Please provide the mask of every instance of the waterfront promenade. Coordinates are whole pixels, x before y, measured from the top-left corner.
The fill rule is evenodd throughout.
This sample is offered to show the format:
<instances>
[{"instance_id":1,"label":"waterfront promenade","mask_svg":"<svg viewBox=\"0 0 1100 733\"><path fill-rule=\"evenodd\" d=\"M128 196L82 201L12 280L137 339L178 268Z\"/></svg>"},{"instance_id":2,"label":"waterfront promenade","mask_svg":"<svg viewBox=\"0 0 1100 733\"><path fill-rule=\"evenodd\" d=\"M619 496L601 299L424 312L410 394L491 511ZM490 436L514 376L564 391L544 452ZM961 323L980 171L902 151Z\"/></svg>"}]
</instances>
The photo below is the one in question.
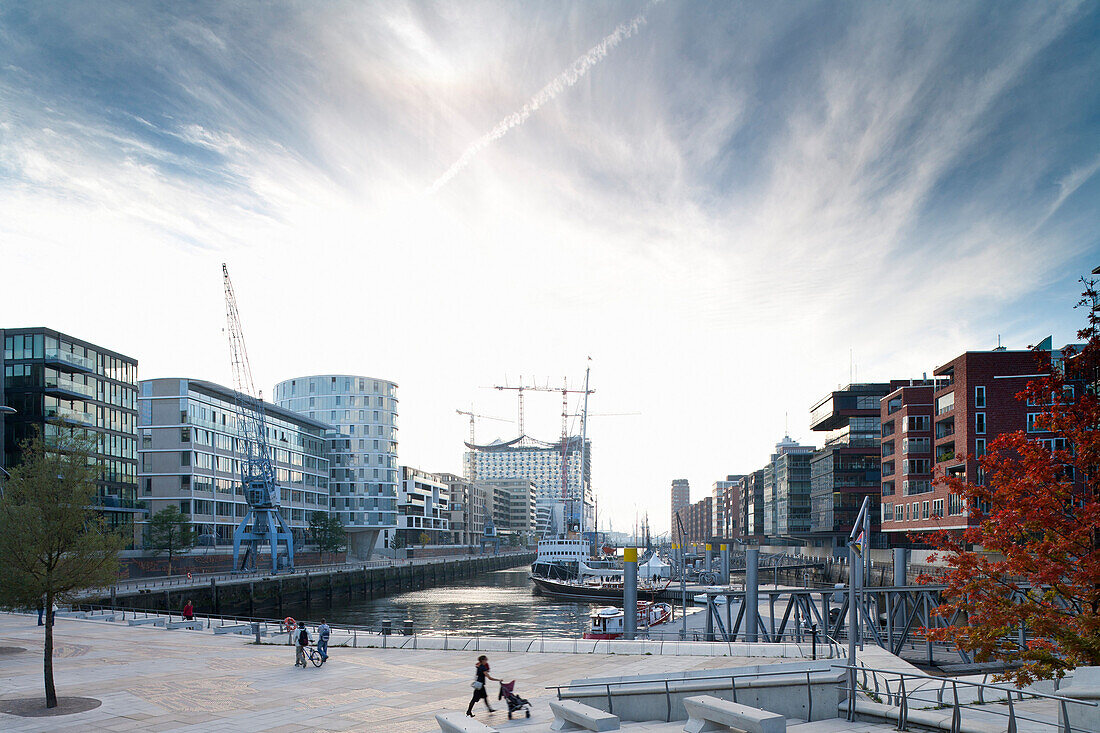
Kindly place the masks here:
<instances>
[{"instance_id":1,"label":"waterfront promenade","mask_svg":"<svg viewBox=\"0 0 1100 733\"><path fill-rule=\"evenodd\" d=\"M477 652L412 649L334 648L330 662L321 668L295 669L291 647L273 644L253 645L248 637L196 631L124 626L120 623L59 618L55 627L55 671L59 697L81 696L101 700L101 706L87 712L49 718L26 718L0 713L0 731L166 731L216 733L326 731L421 733L438 730L435 713L466 710ZM551 718L547 702L554 694L544 687L582 677L641 674L663 671L724 668L791 661L758 657L672 656L488 652L494 676L517 680L517 691L535 704L531 720L508 721L501 702L490 700L499 711L489 717L483 707L476 716L500 729L546 730ZM0 705L8 699L42 695L41 630L34 615L0 614L0 648L23 647L26 651L0 653Z\"/></svg>"}]
</instances>

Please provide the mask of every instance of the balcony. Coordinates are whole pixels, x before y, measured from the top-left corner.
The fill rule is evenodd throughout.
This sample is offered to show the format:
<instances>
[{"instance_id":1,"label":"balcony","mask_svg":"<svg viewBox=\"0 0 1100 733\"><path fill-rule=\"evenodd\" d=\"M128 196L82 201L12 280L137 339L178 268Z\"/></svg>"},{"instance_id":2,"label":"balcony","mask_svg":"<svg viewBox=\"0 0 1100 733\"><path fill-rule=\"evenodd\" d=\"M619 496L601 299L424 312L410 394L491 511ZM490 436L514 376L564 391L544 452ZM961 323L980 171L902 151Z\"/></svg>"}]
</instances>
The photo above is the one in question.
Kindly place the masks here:
<instances>
[{"instance_id":1,"label":"balcony","mask_svg":"<svg viewBox=\"0 0 1100 733\"><path fill-rule=\"evenodd\" d=\"M69 371L77 371L87 373L94 373L96 370L96 363L95 359L56 349L45 349L45 359L46 363L63 368Z\"/></svg>"},{"instance_id":2,"label":"balcony","mask_svg":"<svg viewBox=\"0 0 1100 733\"><path fill-rule=\"evenodd\" d=\"M79 423L85 425L92 426L96 426L96 415L92 412L85 412L74 410L70 408L55 406L45 408L45 419L48 420Z\"/></svg>"},{"instance_id":3,"label":"balcony","mask_svg":"<svg viewBox=\"0 0 1100 733\"><path fill-rule=\"evenodd\" d=\"M935 435L936 439L944 438L953 435L955 432L954 418L936 422L935 431Z\"/></svg>"},{"instance_id":4,"label":"balcony","mask_svg":"<svg viewBox=\"0 0 1100 733\"><path fill-rule=\"evenodd\" d=\"M45 382L45 391L49 394L61 396L67 399L95 399L96 395L96 390L94 386L79 383L69 379L59 377L55 378L47 376Z\"/></svg>"}]
</instances>

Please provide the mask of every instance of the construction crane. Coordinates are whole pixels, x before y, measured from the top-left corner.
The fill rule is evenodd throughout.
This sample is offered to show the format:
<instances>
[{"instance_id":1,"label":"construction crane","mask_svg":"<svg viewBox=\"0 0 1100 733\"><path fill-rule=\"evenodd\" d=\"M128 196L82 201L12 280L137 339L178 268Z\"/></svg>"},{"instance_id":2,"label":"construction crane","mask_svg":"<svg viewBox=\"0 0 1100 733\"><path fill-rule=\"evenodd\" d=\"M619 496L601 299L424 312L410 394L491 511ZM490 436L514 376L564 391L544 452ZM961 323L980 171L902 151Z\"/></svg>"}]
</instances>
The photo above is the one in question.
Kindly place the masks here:
<instances>
[{"instance_id":1,"label":"construction crane","mask_svg":"<svg viewBox=\"0 0 1100 733\"><path fill-rule=\"evenodd\" d=\"M498 385L493 388L499 391L516 391L518 399L518 426L520 438L525 435L524 408L524 391L534 390L539 391L546 391L546 388L540 388L533 386L527 386L523 385L523 378L521 374L519 386L509 386L506 381L506 385Z\"/></svg>"},{"instance_id":2,"label":"construction crane","mask_svg":"<svg viewBox=\"0 0 1100 733\"><path fill-rule=\"evenodd\" d=\"M475 419L485 419L511 423L514 421L501 418L476 414L471 411L466 411L455 409L457 414L464 415L469 417L469 444L471 447L475 445ZM468 458L466 467L467 479L471 482L476 481L476 461L471 454L467 454Z\"/></svg>"},{"instance_id":3,"label":"construction crane","mask_svg":"<svg viewBox=\"0 0 1100 733\"><path fill-rule=\"evenodd\" d=\"M242 486L249 509L233 533L233 568L238 571L255 571L257 555L265 543L269 546L272 573L279 570L279 546L285 546L286 568L294 570L294 542L292 533L280 513L281 493L271 459L271 450L268 444L268 431L262 394L255 390L236 299L227 268L223 262L222 267L226 305L227 331L233 368L234 394L237 411L237 432L245 457L240 461ZM239 556L242 545L246 548L244 557Z\"/></svg>"}]
</instances>

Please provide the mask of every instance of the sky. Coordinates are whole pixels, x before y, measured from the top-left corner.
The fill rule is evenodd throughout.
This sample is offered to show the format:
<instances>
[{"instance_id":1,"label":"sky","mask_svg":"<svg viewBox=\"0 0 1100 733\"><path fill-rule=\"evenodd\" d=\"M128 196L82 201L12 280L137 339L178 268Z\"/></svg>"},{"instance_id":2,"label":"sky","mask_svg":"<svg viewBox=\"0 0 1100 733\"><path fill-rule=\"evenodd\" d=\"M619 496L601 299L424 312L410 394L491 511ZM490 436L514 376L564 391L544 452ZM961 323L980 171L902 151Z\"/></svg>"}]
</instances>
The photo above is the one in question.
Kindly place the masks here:
<instances>
[{"instance_id":1,"label":"sky","mask_svg":"<svg viewBox=\"0 0 1100 733\"><path fill-rule=\"evenodd\" d=\"M220 264L229 265L256 380L269 396L276 381L309 374L352 373L399 383L400 463L459 474L468 425L456 408L514 420L516 396L490 387L530 383L579 386L590 362L592 416L593 474L603 526L627 529L647 513L655 530L668 529L670 480L688 477L696 501L724 476L759 469L785 431L805 444L823 442L808 427L810 406L841 383L920 377L967 349L1025 348L1052 333L1056 346L1071 341L1082 322L1078 278L1100 264L1100 7L1091 3L627 2L7 2L0 5L0 326L48 326L138 358L140 377L194 377L231 385ZM527 433L550 441L561 433L561 395L527 395ZM477 440L514 436L515 425L482 420Z\"/></svg>"}]
</instances>

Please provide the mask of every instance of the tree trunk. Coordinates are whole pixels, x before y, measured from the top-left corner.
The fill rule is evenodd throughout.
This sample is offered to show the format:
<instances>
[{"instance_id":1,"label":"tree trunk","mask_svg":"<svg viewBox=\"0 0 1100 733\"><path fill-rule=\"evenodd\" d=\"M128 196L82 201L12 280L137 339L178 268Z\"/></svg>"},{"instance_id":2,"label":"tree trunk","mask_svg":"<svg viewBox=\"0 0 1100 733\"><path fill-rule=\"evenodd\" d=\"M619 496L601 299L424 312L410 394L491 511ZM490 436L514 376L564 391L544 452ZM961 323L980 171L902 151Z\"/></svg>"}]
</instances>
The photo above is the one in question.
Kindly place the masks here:
<instances>
[{"instance_id":1,"label":"tree trunk","mask_svg":"<svg viewBox=\"0 0 1100 733\"><path fill-rule=\"evenodd\" d=\"M46 702L46 708L53 708L58 705L53 673L53 630L54 618L53 603L54 599L52 593L47 593L45 602L46 620L44 640L44 679Z\"/></svg>"}]
</instances>

